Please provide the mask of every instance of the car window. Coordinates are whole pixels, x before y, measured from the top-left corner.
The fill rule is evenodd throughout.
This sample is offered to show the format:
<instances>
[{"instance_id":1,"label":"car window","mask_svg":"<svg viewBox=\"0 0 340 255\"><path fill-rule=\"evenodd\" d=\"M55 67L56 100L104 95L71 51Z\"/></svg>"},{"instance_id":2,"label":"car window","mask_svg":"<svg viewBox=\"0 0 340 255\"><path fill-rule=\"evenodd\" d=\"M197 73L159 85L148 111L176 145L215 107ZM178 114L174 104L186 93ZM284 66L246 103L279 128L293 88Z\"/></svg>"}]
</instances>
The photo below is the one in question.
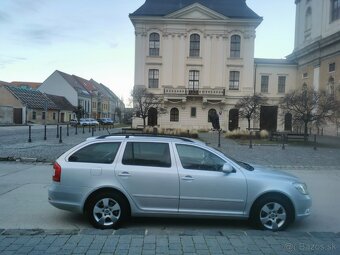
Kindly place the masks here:
<instances>
[{"instance_id":1,"label":"car window","mask_svg":"<svg viewBox=\"0 0 340 255\"><path fill-rule=\"evenodd\" d=\"M225 161L221 159L221 158L207 150L195 146L178 144L176 146L178 154L179 155L182 166L186 169L202 170L215 171L222 171L223 165L224 165Z\"/></svg>"},{"instance_id":2,"label":"car window","mask_svg":"<svg viewBox=\"0 0 340 255\"><path fill-rule=\"evenodd\" d=\"M77 162L94 163L111 164L114 160L118 151L120 144L119 142L115 142L113 143L99 143L91 144L87 146L82 148L71 155L68 160L70 162Z\"/></svg>"},{"instance_id":3,"label":"car window","mask_svg":"<svg viewBox=\"0 0 340 255\"><path fill-rule=\"evenodd\" d=\"M138 165L143 166L164 167L171 167L171 163L170 152L168 143L162 143L140 142L128 142L126 146L122 161L123 165Z\"/></svg>"}]
</instances>

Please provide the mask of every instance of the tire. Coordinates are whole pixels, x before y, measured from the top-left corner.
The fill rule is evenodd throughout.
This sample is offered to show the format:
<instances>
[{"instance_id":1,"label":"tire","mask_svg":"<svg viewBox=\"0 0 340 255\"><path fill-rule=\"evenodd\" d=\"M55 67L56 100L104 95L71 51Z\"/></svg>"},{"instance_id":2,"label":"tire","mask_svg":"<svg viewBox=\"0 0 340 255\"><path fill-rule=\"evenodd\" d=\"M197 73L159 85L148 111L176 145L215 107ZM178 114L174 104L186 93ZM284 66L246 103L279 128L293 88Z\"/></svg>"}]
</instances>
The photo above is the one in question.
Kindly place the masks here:
<instances>
[{"instance_id":1,"label":"tire","mask_svg":"<svg viewBox=\"0 0 340 255\"><path fill-rule=\"evenodd\" d=\"M293 207L288 199L282 196L272 195L261 198L257 201L255 203L253 207L251 212L250 219L251 223L255 225L256 228L267 230L276 231L280 231L286 228L294 219L294 211Z\"/></svg>"},{"instance_id":2,"label":"tire","mask_svg":"<svg viewBox=\"0 0 340 255\"><path fill-rule=\"evenodd\" d=\"M96 228L103 229L118 228L121 224L127 218L128 214L128 206L126 201L120 194L105 192L107 193L100 193L92 198L89 202L86 211L86 213L90 223Z\"/></svg>"}]
</instances>

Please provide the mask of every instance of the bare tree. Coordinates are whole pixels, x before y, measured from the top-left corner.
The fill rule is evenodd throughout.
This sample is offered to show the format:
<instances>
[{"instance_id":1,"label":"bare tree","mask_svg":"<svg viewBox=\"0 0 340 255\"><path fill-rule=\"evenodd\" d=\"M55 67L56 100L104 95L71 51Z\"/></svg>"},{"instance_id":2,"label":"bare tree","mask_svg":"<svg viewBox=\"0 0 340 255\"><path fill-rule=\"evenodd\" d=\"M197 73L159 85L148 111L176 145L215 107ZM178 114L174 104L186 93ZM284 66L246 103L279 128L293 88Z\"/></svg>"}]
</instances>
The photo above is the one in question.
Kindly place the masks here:
<instances>
[{"instance_id":1,"label":"bare tree","mask_svg":"<svg viewBox=\"0 0 340 255\"><path fill-rule=\"evenodd\" d=\"M133 99L133 115L136 117L142 118L143 120L143 125L145 128L146 124L146 118L148 117L149 111L151 108L155 108L159 114L164 112L164 109L160 106L162 106L162 102L161 97L152 93L148 92L146 88L142 87L134 87L133 91L132 91L131 95Z\"/></svg>"},{"instance_id":2,"label":"bare tree","mask_svg":"<svg viewBox=\"0 0 340 255\"><path fill-rule=\"evenodd\" d=\"M254 94L254 95L241 98L237 103L235 107L240 110L239 111L239 117L247 119L248 123L248 130L250 130L250 123L252 119L256 119L259 117L261 104L262 105L266 104L267 99L261 96L261 94Z\"/></svg>"},{"instance_id":3,"label":"bare tree","mask_svg":"<svg viewBox=\"0 0 340 255\"><path fill-rule=\"evenodd\" d=\"M308 128L308 123L314 123L318 125L324 124L328 121L334 122L336 117L336 113L340 107L339 102L335 99L334 95L328 94L324 91L316 91L311 88L305 88L305 89L293 91L285 95L281 102L281 107L285 113L291 113L295 122L304 124L304 130L305 140L307 140Z\"/></svg>"}]
</instances>

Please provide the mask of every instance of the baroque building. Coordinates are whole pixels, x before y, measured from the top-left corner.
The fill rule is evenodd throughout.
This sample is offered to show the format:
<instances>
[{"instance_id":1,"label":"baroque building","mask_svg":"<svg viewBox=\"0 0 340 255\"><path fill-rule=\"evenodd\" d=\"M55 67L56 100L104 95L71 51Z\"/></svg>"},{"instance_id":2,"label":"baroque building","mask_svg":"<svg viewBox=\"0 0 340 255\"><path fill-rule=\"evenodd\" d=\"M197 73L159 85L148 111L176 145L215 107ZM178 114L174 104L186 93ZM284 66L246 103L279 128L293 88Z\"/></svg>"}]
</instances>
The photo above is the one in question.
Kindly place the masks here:
<instances>
[{"instance_id":1,"label":"baroque building","mask_svg":"<svg viewBox=\"0 0 340 255\"><path fill-rule=\"evenodd\" d=\"M246 121L239 118L239 114L235 106L238 100L245 96L261 93L269 99L267 105L262 106L260 119L252 123L252 127L270 130L291 130L292 127L278 107L279 101L287 92L302 86L300 81L308 70L307 78L321 78L323 67L319 65L319 72L314 70L315 64L311 62L315 54L313 46L332 41L338 42L332 46L332 57L327 59L329 68L338 68L339 42L339 19L337 15L339 7L337 0L306 0L296 1L296 39L294 52L286 59L254 59L255 29L262 22L262 18L251 10L243 0L175 0L167 1L147 0L142 6L129 16L135 28L135 77L134 86L147 88L151 93L160 95L166 112L161 114L155 109L149 110L148 125L169 128L200 129L211 129L210 116L213 112L219 113L221 128L225 130L246 129ZM317 22L321 11L325 17L321 25ZM132 125L137 126L143 122L135 117ZM339 76L333 76L334 83L339 83ZM313 81L313 87L322 88ZM330 53L328 48L324 54Z\"/></svg>"}]
</instances>

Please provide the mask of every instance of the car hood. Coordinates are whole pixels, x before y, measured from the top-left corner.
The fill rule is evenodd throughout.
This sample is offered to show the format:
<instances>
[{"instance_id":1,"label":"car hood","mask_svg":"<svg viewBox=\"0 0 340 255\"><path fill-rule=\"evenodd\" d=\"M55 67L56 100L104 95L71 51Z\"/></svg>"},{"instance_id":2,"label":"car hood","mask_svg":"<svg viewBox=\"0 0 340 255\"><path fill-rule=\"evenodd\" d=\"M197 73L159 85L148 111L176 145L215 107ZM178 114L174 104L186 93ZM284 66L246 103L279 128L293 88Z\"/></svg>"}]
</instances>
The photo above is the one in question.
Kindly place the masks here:
<instances>
[{"instance_id":1,"label":"car hood","mask_svg":"<svg viewBox=\"0 0 340 255\"><path fill-rule=\"evenodd\" d=\"M298 177L289 173L282 171L278 170L274 170L271 168L263 166L257 165L252 165L254 168L253 173L257 175L260 175L268 177L275 178L286 179L294 181L298 181L299 179Z\"/></svg>"}]
</instances>

